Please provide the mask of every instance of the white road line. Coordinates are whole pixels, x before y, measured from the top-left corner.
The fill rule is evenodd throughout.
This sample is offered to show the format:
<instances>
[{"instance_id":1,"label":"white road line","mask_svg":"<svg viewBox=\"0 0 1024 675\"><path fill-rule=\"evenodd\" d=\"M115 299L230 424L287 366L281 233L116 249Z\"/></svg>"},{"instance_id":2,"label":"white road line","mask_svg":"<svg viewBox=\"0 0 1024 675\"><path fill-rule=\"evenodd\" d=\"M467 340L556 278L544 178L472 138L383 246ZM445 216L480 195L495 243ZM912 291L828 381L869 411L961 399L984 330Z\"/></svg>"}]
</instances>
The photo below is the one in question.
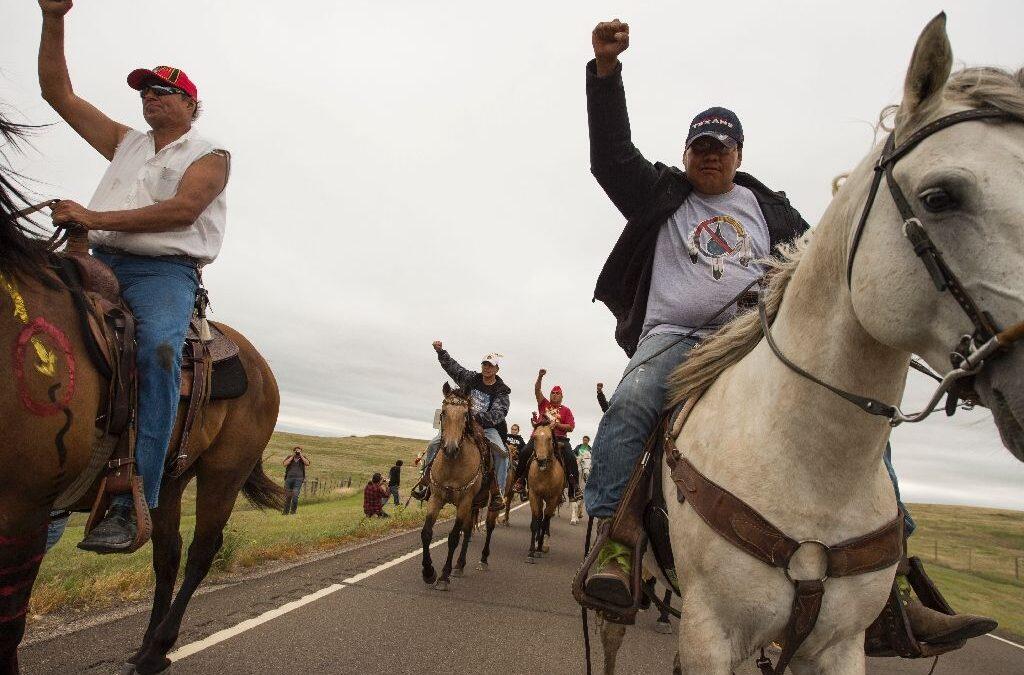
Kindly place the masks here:
<instances>
[{"instance_id":1,"label":"white road line","mask_svg":"<svg viewBox=\"0 0 1024 675\"><path fill-rule=\"evenodd\" d=\"M310 603L325 597L420 555L423 551L419 548L394 559L312 593L255 617L241 622L234 626L217 632L203 639L182 646L167 655L171 662L175 662L197 653ZM431 549L447 543L447 536L429 545ZM529 504L524 502L510 510L515 511Z\"/></svg>"},{"instance_id":2,"label":"white road line","mask_svg":"<svg viewBox=\"0 0 1024 675\"><path fill-rule=\"evenodd\" d=\"M989 637L1019 649L1024 650L1024 645L1019 644L998 636L990 634L988 634L988 638Z\"/></svg>"}]
</instances>

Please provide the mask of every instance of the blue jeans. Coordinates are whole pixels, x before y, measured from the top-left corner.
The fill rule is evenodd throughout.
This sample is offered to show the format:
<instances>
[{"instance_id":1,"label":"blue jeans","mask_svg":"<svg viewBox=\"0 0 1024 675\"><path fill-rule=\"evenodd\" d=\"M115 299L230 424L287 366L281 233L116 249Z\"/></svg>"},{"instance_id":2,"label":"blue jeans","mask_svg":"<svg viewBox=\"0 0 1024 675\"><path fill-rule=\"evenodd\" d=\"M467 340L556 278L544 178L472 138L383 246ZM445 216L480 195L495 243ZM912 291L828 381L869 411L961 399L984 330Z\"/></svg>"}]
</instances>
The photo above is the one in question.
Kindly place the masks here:
<instances>
[{"instance_id":1,"label":"blue jeans","mask_svg":"<svg viewBox=\"0 0 1024 675\"><path fill-rule=\"evenodd\" d=\"M600 422L591 449L591 471L583 494L587 513L594 517L607 518L612 516L650 434L655 432L655 427L665 405L667 379L672 370L685 359L688 352L697 342L693 339L680 340L681 336L673 334L659 334L643 340L626 368L627 377L618 385ZM673 342L678 342L657 356L653 355ZM638 367L633 368L647 359L651 360Z\"/></svg>"},{"instance_id":2,"label":"blue jeans","mask_svg":"<svg viewBox=\"0 0 1024 675\"><path fill-rule=\"evenodd\" d=\"M664 408L666 395L666 380L675 366L684 361L689 351L697 343L690 339L679 341L681 336L670 334L659 334L646 339L641 343L626 369L628 377L618 385L601 420L591 449L592 466L584 495L587 513L595 517L607 518L613 515L635 465ZM893 483L900 509L905 515L905 532L908 537L915 528L915 524L901 501L897 479L891 461L891 447L887 444L883 460ZM651 357L675 341L679 342L657 356ZM650 357L650 361L630 372L635 366Z\"/></svg>"},{"instance_id":3,"label":"blue jeans","mask_svg":"<svg viewBox=\"0 0 1024 675\"><path fill-rule=\"evenodd\" d=\"M497 430L493 428L484 429L484 435L489 442L498 485L499 492L503 492L507 477L508 469L508 455L503 440ZM440 448L441 442L441 435L440 431L428 445L425 458L425 466L430 465Z\"/></svg>"},{"instance_id":4,"label":"blue jeans","mask_svg":"<svg viewBox=\"0 0 1024 675\"><path fill-rule=\"evenodd\" d=\"M284 514L295 513L297 508L298 501L302 486L304 482L304 478L287 478L285 481L286 496L283 511Z\"/></svg>"},{"instance_id":5,"label":"blue jeans","mask_svg":"<svg viewBox=\"0 0 1024 675\"><path fill-rule=\"evenodd\" d=\"M122 295L136 318L138 395L136 461L137 471L142 479L147 503L151 509L157 506L164 465L179 403L179 391L181 376L181 354L195 302L195 295L199 284L196 270L186 262L149 257L115 255L96 252L94 256L110 266L121 285ZM124 496L117 499L117 504L130 505L130 497Z\"/></svg>"}]
</instances>

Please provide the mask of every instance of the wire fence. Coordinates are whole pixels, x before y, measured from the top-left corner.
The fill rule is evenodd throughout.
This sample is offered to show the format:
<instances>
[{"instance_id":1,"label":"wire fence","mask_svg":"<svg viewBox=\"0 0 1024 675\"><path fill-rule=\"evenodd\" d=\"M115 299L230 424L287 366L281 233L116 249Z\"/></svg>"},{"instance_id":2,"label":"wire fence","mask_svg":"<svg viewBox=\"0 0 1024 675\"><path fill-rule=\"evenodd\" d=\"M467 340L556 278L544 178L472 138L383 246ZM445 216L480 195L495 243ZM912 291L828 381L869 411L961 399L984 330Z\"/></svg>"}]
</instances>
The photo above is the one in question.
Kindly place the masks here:
<instances>
[{"instance_id":1,"label":"wire fence","mask_svg":"<svg viewBox=\"0 0 1024 675\"><path fill-rule=\"evenodd\" d=\"M314 497L320 495L325 495L344 488L352 488L352 475L345 479L326 479L322 477L315 477L311 479L307 479L302 485L301 492L302 496Z\"/></svg>"},{"instance_id":2,"label":"wire fence","mask_svg":"<svg viewBox=\"0 0 1024 675\"><path fill-rule=\"evenodd\" d=\"M1024 551L993 551L958 545L936 539L931 540L912 537L909 540L910 553L924 560L950 569L971 573L988 579L1009 582L1024 586Z\"/></svg>"}]
</instances>

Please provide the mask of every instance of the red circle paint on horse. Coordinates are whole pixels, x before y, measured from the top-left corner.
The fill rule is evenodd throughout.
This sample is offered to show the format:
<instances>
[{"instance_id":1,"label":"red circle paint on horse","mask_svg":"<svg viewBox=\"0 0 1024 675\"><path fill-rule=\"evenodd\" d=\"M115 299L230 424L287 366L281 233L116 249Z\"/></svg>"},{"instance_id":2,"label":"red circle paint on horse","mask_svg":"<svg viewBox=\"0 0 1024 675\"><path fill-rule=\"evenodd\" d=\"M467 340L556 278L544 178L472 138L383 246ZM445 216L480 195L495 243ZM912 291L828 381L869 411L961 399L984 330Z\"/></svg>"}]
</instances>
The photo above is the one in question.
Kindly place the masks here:
<instances>
[{"instance_id":1,"label":"red circle paint on horse","mask_svg":"<svg viewBox=\"0 0 1024 675\"><path fill-rule=\"evenodd\" d=\"M65 409L72 399L75 389L75 361L70 342L66 335L58 328L41 317L37 317L24 327L14 344L14 370L16 382L21 401L25 408L34 415L43 416L53 415ZM55 403L41 403L33 399L27 388L24 369L26 348L29 342L38 335L44 335L52 339L63 352L67 364L68 382L61 400Z\"/></svg>"}]
</instances>

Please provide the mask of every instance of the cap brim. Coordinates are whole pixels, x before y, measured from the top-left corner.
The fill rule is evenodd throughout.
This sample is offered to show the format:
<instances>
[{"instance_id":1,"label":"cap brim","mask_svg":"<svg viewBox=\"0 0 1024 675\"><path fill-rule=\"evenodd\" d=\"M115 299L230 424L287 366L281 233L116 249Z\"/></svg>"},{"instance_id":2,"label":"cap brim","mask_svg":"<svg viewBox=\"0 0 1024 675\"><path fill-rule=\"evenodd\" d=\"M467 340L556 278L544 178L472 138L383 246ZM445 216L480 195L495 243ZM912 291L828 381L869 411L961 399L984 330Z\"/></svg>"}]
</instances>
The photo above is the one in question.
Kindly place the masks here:
<instances>
[{"instance_id":1,"label":"cap brim","mask_svg":"<svg viewBox=\"0 0 1024 675\"><path fill-rule=\"evenodd\" d=\"M731 137L725 134L721 134L709 131L705 131L697 134L688 140L685 147L688 148L698 139L704 137L710 137L720 142L728 148L734 148L738 146L737 141Z\"/></svg>"},{"instance_id":2,"label":"cap brim","mask_svg":"<svg viewBox=\"0 0 1024 675\"><path fill-rule=\"evenodd\" d=\"M156 73L149 69L139 68L131 72L127 77L127 84L132 88L136 90L140 90L145 86L154 82L177 88L180 88L170 81L157 75Z\"/></svg>"}]
</instances>

